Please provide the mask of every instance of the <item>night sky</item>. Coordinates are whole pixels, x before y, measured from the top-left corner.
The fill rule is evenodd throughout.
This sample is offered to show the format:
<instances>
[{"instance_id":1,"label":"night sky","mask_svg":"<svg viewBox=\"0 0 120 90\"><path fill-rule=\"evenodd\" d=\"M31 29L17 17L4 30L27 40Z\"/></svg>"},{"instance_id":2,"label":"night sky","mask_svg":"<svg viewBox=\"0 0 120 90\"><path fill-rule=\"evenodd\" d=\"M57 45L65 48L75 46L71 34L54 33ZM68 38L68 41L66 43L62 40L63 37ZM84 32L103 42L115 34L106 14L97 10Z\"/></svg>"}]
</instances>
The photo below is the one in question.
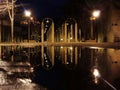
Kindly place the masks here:
<instances>
[{"instance_id":1,"label":"night sky","mask_svg":"<svg viewBox=\"0 0 120 90\"><path fill-rule=\"evenodd\" d=\"M74 17L79 15L80 14L82 10L81 8L84 3L85 0L18 0L20 4L21 3L24 4L28 4L28 6L24 6L24 8L30 8L32 11L34 15L35 16L40 19L42 19L46 17L52 18L53 20L57 20L57 21L62 18L70 17Z\"/></svg>"},{"instance_id":2,"label":"night sky","mask_svg":"<svg viewBox=\"0 0 120 90\"><path fill-rule=\"evenodd\" d=\"M41 21L44 18L48 17L58 21L63 18L67 18L72 17L74 18L79 17L83 14L86 13L84 14L88 13L88 14L94 9L98 9L102 10L104 6L105 7L109 1L113 1L111 0L18 0L16 1L22 4L29 4L25 6L23 5L24 10L26 8L27 8L31 9L33 14L35 17L40 19ZM119 0L114 0L114 3L115 1L118 5Z\"/></svg>"}]
</instances>

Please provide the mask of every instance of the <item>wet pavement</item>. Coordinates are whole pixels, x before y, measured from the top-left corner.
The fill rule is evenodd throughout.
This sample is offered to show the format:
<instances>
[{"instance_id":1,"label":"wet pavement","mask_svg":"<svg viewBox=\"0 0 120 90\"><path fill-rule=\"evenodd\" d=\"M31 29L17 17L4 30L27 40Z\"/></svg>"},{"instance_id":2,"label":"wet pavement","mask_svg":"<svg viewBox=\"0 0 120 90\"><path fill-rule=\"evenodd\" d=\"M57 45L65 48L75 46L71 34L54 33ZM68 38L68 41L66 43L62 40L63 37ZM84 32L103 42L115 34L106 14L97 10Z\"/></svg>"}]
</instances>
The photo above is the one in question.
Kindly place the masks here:
<instances>
[{"instance_id":1,"label":"wet pavement","mask_svg":"<svg viewBox=\"0 0 120 90\"><path fill-rule=\"evenodd\" d=\"M43 88L43 89L44 90L44 89L45 88L32 82L31 77L31 69L28 63L18 63L12 64L12 61L11 63L9 62L4 61L0 61L0 90L40 90L40 88ZM15 70L12 70L13 69Z\"/></svg>"}]
</instances>

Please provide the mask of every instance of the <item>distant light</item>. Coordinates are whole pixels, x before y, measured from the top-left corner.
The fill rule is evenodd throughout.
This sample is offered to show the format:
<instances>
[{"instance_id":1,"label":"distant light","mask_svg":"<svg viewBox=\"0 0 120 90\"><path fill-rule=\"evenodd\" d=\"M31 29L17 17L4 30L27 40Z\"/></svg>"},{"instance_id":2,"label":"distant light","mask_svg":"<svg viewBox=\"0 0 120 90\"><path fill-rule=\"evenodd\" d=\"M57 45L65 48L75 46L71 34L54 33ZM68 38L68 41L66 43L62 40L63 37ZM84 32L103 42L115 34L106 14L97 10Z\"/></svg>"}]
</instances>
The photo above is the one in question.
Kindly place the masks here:
<instances>
[{"instance_id":1,"label":"distant light","mask_svg":"<svg viewBox=\"0 0 120 90\"><path fill-rule=\"evenodd\" d=\"M49 65L49 64L47 64L46 66L48 69Z\"/></svg>"},{"instance_id":2,"label":"distant light","mask_svg":"<svg viewBox=\"0 0 120 90\"><path fill-rule=\"evenodd\" d=\"M45 60L46 63L49 61ZM46 59L47 59L47 58L46 57Z\"/></svg>"},{"instance_id":3,"label":"distant light","mask_svg":"<svg viewBox=\"0 0 120 90\"><path fill-rule=\"evenodd\" d=\"M66 23L66 25L69 25L69 23Z\"/></svg>"},{"instance_id":4,"label":"distant light","mask_svg":"<svg viewBox=\"0 0 120 90\"><path fill-rule=\"evenodd\" d=\"M61 46L61 50L63 47L64 46Z\"/></svg>"},{"instance_id":5,"label":"distant light","mask_svg":"<svg viewBox=\"0 0 120 90\"><path fill-rule=\"evenodd\" d=\"M31 12L29 10L25 10L25 15L26 17L30 17L31 16Z\"/></svg>"},{"instance_id":6,"label":"distant light","mask_svg":"<svg viewBox=\"0 0 120 90\"><path fill-rule=\"evenodd\" d=\"M70 37L71 40L74 38Z\"/></svg>"},{"instance_id":7,"label":"distant light","mask_svg":"<svg viewBox=\"0 0 120 90\"><path fill-rule=\"evenodd\" d=\"M63 38L59 39L62 41L63 41Z\"/></svg>"},{"instance_id":8,"label":"distant light","mask_svg":"<svg viewBox=\"0 0 120 90\"><path fill-rule=\"evenodd\" d=\"M95 49L104 49L101 47L90 47L88 48Z\"/></svg>"},{"instance_id":9,"label":"distant light","mask_svg":"<svg viewBox=\"0 0 120 90\"><path fill-rule=\"evenodd\" d=\"M49 20L46 20L46 23L49 23Z\"/></svg>"},{"instance_id":10,"label":"distant light","mask_svg":"<svg viewBox=\"0 0 120 90\"><path fill-rule=\"evenodd\" d=\"M65 63L68 64L69 64L69 62Z\"/></svg>"},{"instance_id":11,"label":"distant light","mask_svg":"<svg viewBox=\"0 0 120 90\"><path fill-rule=\"evenodd\" d=\"M30 16L30 20L33 20L35 18L31 17Z\"/></svg>"},{"instance_id":12,"label":"distant light","mask_svg":"<svg viewBox=\"0 0 120 90\"><path fill-rule=\"evenodd\" d=\"M46 23L45 27L47 28L48 26Z\"/></svg>"},{"instance_id":13,"label":"distant light","mask_svg":"<svg viewBox=\"0 0 120 90\"><path fill-rule=\"evenodd\" d=\"M72 48L74 47L70 47L70 50L74 49Z\"/></svg>"},{"instance_id":14,"label":"distant light","mask_svg":"<svg viewBox=\"0 0 120 90\"><path fill-rule=\"evenodd\" d=\"M92 16L96 18L100 16L100 10L95 10L94 12L93 10Z\"/></svg>"}]
</instances>

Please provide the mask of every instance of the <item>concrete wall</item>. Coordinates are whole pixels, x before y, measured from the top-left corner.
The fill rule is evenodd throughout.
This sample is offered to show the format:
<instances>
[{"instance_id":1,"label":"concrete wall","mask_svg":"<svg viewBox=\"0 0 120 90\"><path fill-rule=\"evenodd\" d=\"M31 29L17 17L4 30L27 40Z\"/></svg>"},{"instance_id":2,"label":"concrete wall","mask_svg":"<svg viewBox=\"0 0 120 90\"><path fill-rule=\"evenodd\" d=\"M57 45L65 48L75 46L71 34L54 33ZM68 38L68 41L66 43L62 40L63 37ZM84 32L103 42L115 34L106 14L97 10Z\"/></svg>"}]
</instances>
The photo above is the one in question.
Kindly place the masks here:
<instances>
[{"instance_id":1,"label":"concrete wall","mask_svg":"<svg viewBox=\"0 0 120 90\"><path fill-rule=\"evenodd\" d=\"M108 38L108 42L120 42L120 9L115 8L114 4L113 6L112 4L110 14L111 14L110 21L108 25L109 25L108 29L108 33L107 38Z\"/></svg>"}]
</instances>

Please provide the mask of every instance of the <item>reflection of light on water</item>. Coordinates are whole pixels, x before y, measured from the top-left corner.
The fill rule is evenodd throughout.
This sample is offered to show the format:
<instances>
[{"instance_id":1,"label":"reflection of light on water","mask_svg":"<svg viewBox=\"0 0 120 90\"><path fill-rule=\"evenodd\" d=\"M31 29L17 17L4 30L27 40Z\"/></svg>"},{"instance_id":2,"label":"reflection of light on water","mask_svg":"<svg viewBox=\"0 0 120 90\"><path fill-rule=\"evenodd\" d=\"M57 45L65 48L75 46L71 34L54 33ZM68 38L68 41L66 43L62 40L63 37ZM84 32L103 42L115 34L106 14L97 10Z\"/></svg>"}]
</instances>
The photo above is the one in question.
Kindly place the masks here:
<instances>
[{"instance_id":1,"label":"reflection of light on water","mask_svg":"<svg viewBox=\"0 0 120 90\"><path fill-rule=\"evenodd\" d=\"M92 49L104 49L101 47L89 47Z\"/></svg>"},{"instance_id":2,"label":"reflection of light on water","mask_svg":"<svg viewBox=\"0 0 120 90\"><path fill-rule=\"evenodd\" d=\"M115 87L106 80L102 78L101 79L114 90L117 90Z\"/></svg>"},{"instance_id":3,"label":"reflection of light on water","mask_svg":"<svg viewBox=\"0 0 120 90\"><path fill-rule=\"evenodd\" d=\"M93 69L94 80L97 85L99 79L101 79L114 90L117 90L113 85L108 82L108 81L101 77L99 70L96 68Z\"/></svg>"},{"instance_id":4,"label":"reflection of light on water","mask_svg":"<svg viewBox=\"0 0 120 90\"><path fill-rule=\"evenodd\" d=\"M69 64L69 62L65 63L68 64Z\"/></svg>"},{"instance_id":5,"label":"reflection of light on water","mask_svg":"<svg viewBox=\"0 0 120 90\"><path fill-rule=\"evenodd\" d=\"M97 85L98 81L98 80L100 77L101 76L98 69L96 68L94 68L93 71L94 80Z\"/></svg>"},{"instance_id":6,"label":"reflection of light on water","mask_svg":"<svg viewBox=\"0 0 120 90\"><path fill-rule=\"evenodd\" d=\"M59 48L66 48L64 49L59 49L61 50L59 56L60 54L61 59L60 57L61 62L65 62L64 61L65 56L66 58L65 64L67 64L66 66L70 68L73 67L74 63L74 59L75 61L76 59L80 61L77 62L81 61L80 62L84 64L84 60L83 62L81 62L82 59L83 61L85 56L85 58L86 59L90 57L86 57L88 55L90 55L85 53L89 50L84 49L86 48L81 48L77 50L79 51L75 51L75 47L74 46L72 50L72 47L68 47L69 48L68 49L66 49L67 47L63 47L62 46ZM106 54L109 54L109 53L105 48L105 52L96 53L100 55L97 55L102 58L99 59L103 59L100 62L100 66L104 67L100 70L102 70L101 72L104 71L102 74L104 75L104 73L106 74L108 71L106 73L105 71L107 70L109 66L106 65L112 65L111 66L111 67L110 69L112 69L110 71L113 71L110 73L112 74L107 77L112 76L113 79L112 73L115 75L116 78L116 74L118 76L120 68L119 67L120 64L118 63L111 63L111 61L116 60L118 62L120 59L120 51L115 51L113 50L110 54L111 55L110 59L114 59L113 60L105 60L109 57L106 56ZM19 72L23 71L24 73L25 69L24 71L22 67L18 68L20 67L13 67L11 70L11 67L7 67L10 69L3 69L9 71L11 71L6 73L12 76L12 72ZM48 59L46 55L47 54L44 54L44 58L45 58L44 62L45 68L49 70L49 67L51 70L51 61L49 64L49 60L45 60ZM99 75L99 73L101 73L96 69L95 69L93 74L95 77L95 83L99 83L97 82L99 77L101 78ZM0 66L4 66L3 67L6 68L5 66L11 66L11 63L7 62L0 61ZM27 83L27 84L31 84L31 81L22 79L19 80L19 81L24 84ZM2 85L4 81L5 82L6 82L6 78L5 76L4 80L2 76L0 83L1 82ZM24 66L24 63L18 63L17 61L16 66L18 65L19 66ZM30 67L31 72L33 72L33 68ZM66 53L67 51L67 50L69 51L69 56L67 55L68 53ZM80 56L76 58L75 58L76 56ZM89 63L89 61L87 62L86 60L85 62ZM77 65L83 65L81 64L77 63L79 64ZM97 52L93 52L93 54L95 53ZM30 66L29 64L28 62L28 66ZM35 59L37 58L35 58L34 61L36 61ZM98 47L95 48L98 49ZM99 76L98 79L97 76ZM94 60L94 55L93 58ZM109 63L109 61L110 61L110 64ZM93 46L92 48L94 48ZM55 54L57 54L56 52ZM40 53L39 55L41 55ZM25 71L27 72L27 70ZM32 60L33 62L33 59ZM115 73L116 72L118 73Z\"/></svg>"},{"instance_id":7,"label":"reflection of light on water","mask_svg":"<svg viewBox=\"0 0 120 90\"><path fill-rule=\"evenodd\" d=\"M100 77L100 73L99 73L98 69L94 69L93 71L93 75L96 77Z\"/></svg>"}]
</instances>

